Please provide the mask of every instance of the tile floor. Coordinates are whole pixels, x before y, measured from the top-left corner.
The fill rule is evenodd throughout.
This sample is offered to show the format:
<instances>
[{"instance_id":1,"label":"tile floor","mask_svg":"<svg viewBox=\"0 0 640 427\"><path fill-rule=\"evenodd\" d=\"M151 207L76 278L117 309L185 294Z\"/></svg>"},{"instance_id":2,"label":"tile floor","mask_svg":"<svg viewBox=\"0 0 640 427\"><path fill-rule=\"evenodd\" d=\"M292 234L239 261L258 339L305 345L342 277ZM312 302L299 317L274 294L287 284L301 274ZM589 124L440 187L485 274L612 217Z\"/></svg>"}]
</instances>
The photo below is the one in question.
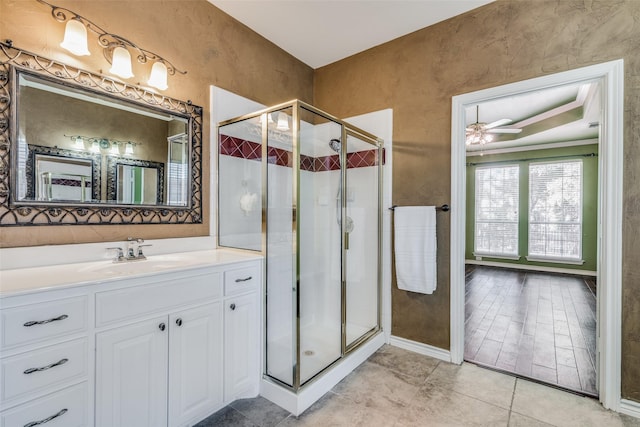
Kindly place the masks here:
<instances>
[{"instance_id":1,"label":"tile floor","mask_svg":"<svg viewBox=\"0 0 640 427\"><path fill-rule=\"evenodd\" d=\"M587 277L480 266L468 265L466 277L465 318L465 360L535 379L597 397L595 364L596 342L596 310L595 281Z\"/></svg>"},{"instance_id":2,"label":"tile floor","mask_svg":"<svg viewBox=\"0 0 640 427\"><path fill-rule=\"evenodd\" d=\"M581 426L607 427L612 426L640 426L640 420L606 410L594 399L580 396L465 363L459 366L390 346L384 346L364 363L300 416L296 417L261 397L238 400L199 423L196 427L227 426L259 427L318 426L324 427L333 426L399 427L420 426Z\"/></svg>"}]
</instances>

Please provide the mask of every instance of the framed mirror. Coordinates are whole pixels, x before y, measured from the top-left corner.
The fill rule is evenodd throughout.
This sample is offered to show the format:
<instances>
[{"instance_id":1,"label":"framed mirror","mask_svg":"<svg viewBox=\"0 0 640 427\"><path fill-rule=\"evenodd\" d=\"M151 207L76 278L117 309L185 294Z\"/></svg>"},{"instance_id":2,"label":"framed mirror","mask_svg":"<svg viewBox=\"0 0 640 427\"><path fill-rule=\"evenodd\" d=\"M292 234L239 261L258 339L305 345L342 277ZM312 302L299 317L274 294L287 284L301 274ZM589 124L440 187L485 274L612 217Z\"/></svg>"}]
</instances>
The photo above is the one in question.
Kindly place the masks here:
<instances>
[{"instance_id":1,"label":"framed mirror","mask_svg":"<svg viewBox=\"0 0 640 427\"><path fill-rule=\"evenodd\" d=\"M0 225L113 224L178 223L202 223L201 188L202 145L201 140L202 108L106 77L75 68L16 48L7 42L0 42Z\"/></svg>"}]
</instances>

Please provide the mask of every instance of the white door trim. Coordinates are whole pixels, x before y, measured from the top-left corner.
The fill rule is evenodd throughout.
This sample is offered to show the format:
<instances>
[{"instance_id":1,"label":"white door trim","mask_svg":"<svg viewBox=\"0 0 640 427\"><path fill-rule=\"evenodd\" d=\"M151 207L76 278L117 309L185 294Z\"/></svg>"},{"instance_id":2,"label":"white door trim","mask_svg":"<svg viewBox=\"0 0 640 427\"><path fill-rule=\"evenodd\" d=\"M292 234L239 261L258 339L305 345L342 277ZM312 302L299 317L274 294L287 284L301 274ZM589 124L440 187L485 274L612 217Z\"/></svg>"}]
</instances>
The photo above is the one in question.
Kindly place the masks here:
<instances>
[{"instance_id":1,"label":"white door trim","mask_svg":"<svg viewBox=\"0 0 640 427\"><path fill-rule=\"evenodd\" d=\"M598 332L599 336L598 349L600 353L598 373L600 400L606 409L619 410L621 394L621 329L622 261L623 115L624 111L623 96L624 65L622 59L478 91L452 97L451 188L451 269L450 273L451 319L451 358L453 363L462 363L464 354L465 236L466 161L465 150L465 106L494 99L547 88L589 80L600 80L601 84L603 112L600 123L599 173L598 183L599 193L599 221L598 226L599 246L598 267L599 301Z\"/></svg>"}]
</instances>

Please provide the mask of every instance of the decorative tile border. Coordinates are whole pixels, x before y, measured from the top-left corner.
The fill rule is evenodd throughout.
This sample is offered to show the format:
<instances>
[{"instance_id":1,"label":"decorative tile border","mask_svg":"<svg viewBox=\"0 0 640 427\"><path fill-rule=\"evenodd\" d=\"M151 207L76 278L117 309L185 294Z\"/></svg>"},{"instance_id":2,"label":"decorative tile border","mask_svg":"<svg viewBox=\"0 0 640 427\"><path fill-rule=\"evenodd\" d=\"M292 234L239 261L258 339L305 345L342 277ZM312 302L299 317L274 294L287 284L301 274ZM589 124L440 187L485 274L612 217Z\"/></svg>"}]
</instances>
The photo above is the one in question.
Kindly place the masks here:
<instances>
[{"instance_id":1,"label":"decorative tile border","mask_svg":"<svg viewBox=\"0 0 640 427\"><path fill-rule=\"evenodd\" d=\"M252 160L261 160L261 144L226 135L220 135L219 144L220 154L240 158ZM300 156L300 166L301 170L313 172L332 171L340 169L339 156L337 155L314 157L303 155ZM347 169L376 166L378 163L378 149L362 151L347 154ZM279 166L292 167L293 161L292 152L274 147L268 147L268 163L275 164ZM382 153L382 161L384 166L385 158L385 151L383 148Z\"/></svg>"}]
</instances>

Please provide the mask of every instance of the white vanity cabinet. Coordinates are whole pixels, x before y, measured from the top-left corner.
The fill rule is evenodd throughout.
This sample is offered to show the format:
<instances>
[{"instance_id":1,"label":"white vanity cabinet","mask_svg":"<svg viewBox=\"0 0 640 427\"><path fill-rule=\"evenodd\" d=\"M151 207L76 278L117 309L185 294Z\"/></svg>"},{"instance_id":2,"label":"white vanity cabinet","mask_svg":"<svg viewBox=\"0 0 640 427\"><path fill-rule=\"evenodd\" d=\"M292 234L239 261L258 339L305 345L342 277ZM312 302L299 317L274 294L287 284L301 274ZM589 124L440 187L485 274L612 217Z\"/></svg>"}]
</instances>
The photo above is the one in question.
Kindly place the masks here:
<instances>
[{"instance_id":1,"label":"white vanity cabinet","mask_svg":"<svg viewBox=\"0 0 640 427\"><path fill-rule=\"evenodd\" d=\"M237 398L257 396L259 390L261 345L260 337L262 266L260 258L245 256L234 262L213 263L184 269L83 283L63 289L31 289L18 295L0 294L0 404L0 427L24 426L34 422L49 426L86 427L166 427L191 426ZM15 284L24 277L10 277ZM7 277L3 272L3 287Z\"/></svg>"},{"instance_id":2,"label":"white vanity cabinet","mask_svg":"<svg viewBox=\"0 0 640 427\"><path fill-rule=\"evenodd\" d=\"M89 298L84 291L70 293L51 292L35 296L0 299L0 426L7 427L44 424L48 426L82 427L90 425L90 395L88 389L91 355L89 351L88 320Z\"/></svg>"}]
</instances>

